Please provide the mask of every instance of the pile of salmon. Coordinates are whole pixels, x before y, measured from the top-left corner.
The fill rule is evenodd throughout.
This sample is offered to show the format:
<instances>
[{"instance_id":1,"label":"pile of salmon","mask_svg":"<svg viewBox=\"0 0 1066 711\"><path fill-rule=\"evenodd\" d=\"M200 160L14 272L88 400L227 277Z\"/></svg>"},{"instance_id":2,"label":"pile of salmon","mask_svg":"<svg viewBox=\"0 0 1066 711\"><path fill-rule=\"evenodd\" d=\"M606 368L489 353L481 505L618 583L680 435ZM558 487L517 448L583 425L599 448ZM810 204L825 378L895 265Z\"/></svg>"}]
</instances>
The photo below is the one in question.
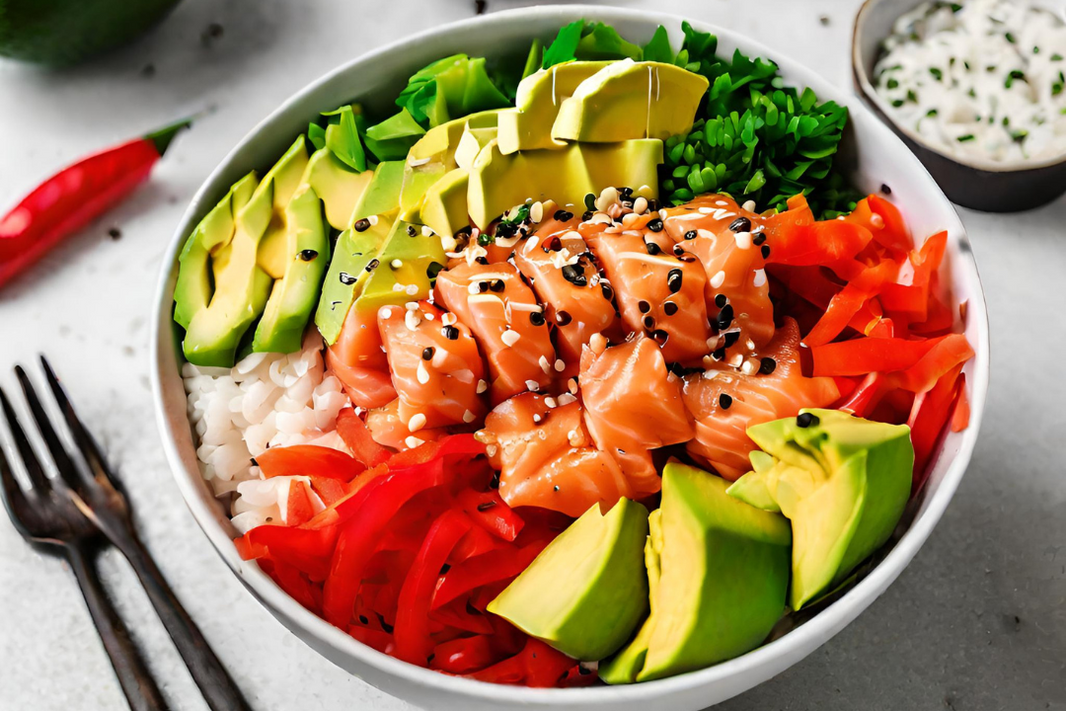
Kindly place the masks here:
<instances>
[{"instance_id":1,"label":"pile of salmon","mask_svg":"<svg viewBox=\"0 0 1066 711\"><path fill-rule=\"evenodd\" d=\"M749 470L748 455L755 446L745 434L749 426L797 414L802 407L828 407L841 396L833 378L804 376L800 361L800 332L795 320L775 316L765 264L773 245L773 219L744 209L726 195L707 195L675 208L637 213L625 191L602 210L580 215L544 202L540 223L524 222L509 236L481 246L475 232L438 275L430 299L368 311L351 308L338 341L327 351L327 363L364 415L373 438L385 446L403 450L453 432L476 432L499 475L499 491L510 506L537 506L577 517L595 503L613 504L621 497L641 499L660 491L659 468L667 456L683 456L733 481Z\"/></svg>"}]
</instances>

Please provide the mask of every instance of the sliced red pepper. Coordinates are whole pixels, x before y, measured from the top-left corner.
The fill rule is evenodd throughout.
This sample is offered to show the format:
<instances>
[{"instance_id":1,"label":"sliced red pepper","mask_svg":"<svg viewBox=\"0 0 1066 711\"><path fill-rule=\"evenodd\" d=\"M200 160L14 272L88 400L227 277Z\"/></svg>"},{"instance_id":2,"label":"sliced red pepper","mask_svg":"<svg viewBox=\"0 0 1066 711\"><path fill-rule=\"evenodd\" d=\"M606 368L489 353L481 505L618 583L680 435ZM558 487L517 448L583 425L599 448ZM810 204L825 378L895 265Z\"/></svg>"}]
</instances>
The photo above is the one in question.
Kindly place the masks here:
<instances>
[{"instance_id":1,"label":"sliced red pepper","mask_svg":"<svg viewBox=\"0 0 1066 711\"><path fill-rule=\"evenodd\" d=\"M510 546L492 551L452 567L441 579L432 597L432 607L435 609L445 605L476 588L503 580L510 580L526 569L547 545L547 541L541 540L516 549Z\"/></svg>"},{"instance_id":2,"label":"sliced red pepper","mask_svg":"<svg viewBox=\"0 0 1066 711\"><path fill-rule=\"evenodd\" d=\"M529 638L521 651L513 656L487 668L469 675L478 680L504 684L520 684L531 687L554 687L575 663L573 659L534 638Z\"/></svg>"},{"instance_id":3,"label":"sliced red pepper","mask_svg":"<svg viewBox=\"0 0 1066 711\"><path fill-rule=\"evenodd\" d=\"M404 504L420 492L442 483L442 467L430 464L393 473L370 482L352 498L338 504L338 509L353 500L360 500L358 504L350 505L360 513L344 523L332 555L329 574L324 585L324 613L326 620L338 627L346 628L349 623L365 566L375 551L388 523Z\"/></svg>"},{"instance_id":4,"label":"sliced red pepper","mask_svg":"<svg viewBox=\"0 0 1066 711\"><path fill-rule=\"evenodd\" d=\"M354 457L368 467L375 467L387 461L392 454L386 448L375 442L362 419L350 408L344 408L338 415L336 424L337 432L351 451Z\"/></svg>"},{"instance_id":5,"label":"sliced red pepper","mask_svg":"<svg viewBox=\"0 0 1066 711\"><path fill-rule=\"evenodd\" d=\"M254 528L234 541L240 555L246 560L255 559L268 556L293 566L317 580L323 579L330 568L330 555L336 543L337 532L335 527L325 527L318 530L301 526L292 528L278 525L262 525Z\"/></svg>"},{"instance_id":6,"label":"sliced red pepper","mask_svg":"<svg viewBox=\"0 0 1066 711\"><path fill-rule=\"evenodd\" d=\"M314 508L312 502L312 493L310 487L306 481L294 479L290 481L288 492L286 498L286 507L284 519L287 526L296 526L308 522L314 515Z\"/></svg>"},{"instance_id":7,"label":"sliced red pepper","mask_svg":"<svg viewBox=\"0 0 1066 711\"><path fill-rule=\"evenodd\" d=\"M831 343L811 348L814 375L839 376L865 375L872 372L888 372L906 369L916 364L938 343L940 339L924 340L907 340L896 338L880 338L860 337L854 339Z\"/></svg>"},{"instance_id":8,"label":"sliced red pepper","mask_svg":"<svg viewBox=\"0 0 1066 711\"><path fill-rule=\"evenodd\" d=\"M492 634L494 630L491 620L484 614L479 611L470 609L467 605L468 601L458 600L450 604L430 611L429 618L456 629L477 634Z\"/></svg>"},{"instance_id":9,"label":"sliced red pepper","mask_svg":"<svg viewBox=\"0 0 1066 711\"><path fill-rule=\"evenodd\" d=\"M927 478L931 457L949 419L957 385L962 366L958 365L940 378L932 389L919 395L915 399L908 423L911 428L911 438L915 453L914 472L912 484L912 494L916 494L924 484Z\"/></svg>"},{"instance_id":10,"label":"sliced red pepper","mask_svg":"<svg viewBox=\"0 0 1066 711\"><path fill-rule=\"evenodd\" d=\"M965 373L960 375L957 391L956 403L952 415L951 428L953 432L960 432L964 430L968 427L970 419L970 406L968 396L966 390L966 378Z\"/></svg>"},{"instance_id":11,"label":"sliced red pepper","mask_svg":"<svg viewBox=\"0 0 1066 711\"><path fill-rule=\"evenodd\" d=\"M313 591L313 585L303 573L293 566L281 561L267 558L261 561L261 566L280 587L304 607L318 614L320 610L320 605Z\"/></svg>"},{"instance_id":12,"label":"sliced red pepper","mask_svg":"<svg viewBox=\"0 0 1066 711\"><path fill-rule=\"evenodd\" d=\"M272 447L254 459L266 477L287 476L314 476L335 479L348 482L366 470L366 466L348 454L331 448L314 445L295 445L284 447Z\"/></svg>"},{"instance_id":13,"label":"sliced red pepper","mask_svg":"<svg viewBox=\"0 0 1066 711\"><path fill-rule=\"evenodd\" d=\"M433 646L428 629L430 605L433 593L442 570L453 548L472 525L470 518L460 511L452 510L444 513L433 523L405 580L399 595L394 635L396 642L395 656L406 661L420 665L426 665Z\"/></svg>"},{"instance_id":14,"label":"sliced red pepper","mask_svg":"<svg viewBox=\"0 0 1066 711\"><path fill-rule=\"evenodd\" d=\"M900 387L915 393L925 392L934 386L941 377L955 367L964 363L974 356L974 351L963 334L950 334L927 342L934 344L916 363L894 377L896 384Z\"/></svg>"},{"instance_id":15,"label":"sliced red pepper","mask_svg":"<svg viewBox=\"0 0 1066 711\"><path fill-rule=\"evenodd\" d=\"M480 526L475 526L466 534L453 551L452 556L449 562L454 565L471 558L489 552L507 544Z\"/></svg>"},{"instance_id":16,"label":"sliced red pepper","mask_svg":"<svg viewBox=\"0 0 1066 711\"><path fill-rule=\"evenodd\" d=\"M372 648L382 653L391 654L394 644L392 635L384 631L358 625L352 625L347 628L350 636Z\"/></svg>"},{"instance_id":17,"label":"sliced red pepper","mask_svg":"<svg viewBox=\"0 0 1066 711\"><path fill-rule=\"evenodd\" d=\"M866 303L897 270L895 263L887 260L864 270L831 299L823 317L803 340L810 347L827 344L841 334ZM860 333L865 331L865 326L872 318L867 317L861 319Z\"/></svg>"},{"instance_id":18,"label":"sliced red pepper","mask_svg":"<svg viewBox=\"0 0 1066 711\"><path fill-rule=\"evenodd\" d=\"M865 418L877 405L884 393L886 387L884 375L879 373L869 373L862 382L843 402L838 405L837 409L849 411L856 416Z\"/></svg>"},{"instance_id":19,"label":"sliced red pepper","mask_svg":"<svg viewBox=\"0 0 1066 711\"><path fill-rule=\"evenodd\" d=\"M99 152L70 165L41 184L0 220L0 287L25 270L57 244L108 210L128 195L149 176L152 168L165 152L176 134L191 123L186 119L148 135Z\"/></svg>"},{"instance_id":20,"label":"sliced red pepper","mask_svg":"<svg viewBox=\"0 0 1066 711\"><path fill-rule=\"evenodd\" d=\"M524 525L522 520L501 497L498 490L480 492L469 489L464 489L456 496L459 505L475 523L502 539L510 542L515 540Z\"/></svg>"},{"instance_id":21,"label":"sliced red pepper","mask_svg":"<svg viewBox=\"0 0 1066 711\"><path fill-rule=\"evenodd\" d=\"M453 674L465 674L479 670L491 665L497 661L497 655L494 649L490 638L485 635L478 635L471 637L460 638L439 644L433 649L433 658L430 667L435 669Z\"/></svg>"},{"instance_id":22,"label":"sliced red pepper","mask_svg":"<svg viewBox=\"0 0 1066 711\"><path fill-rule=\"evenodd\" d=\"M872 234L864 227L840 220L828 220L809 224L791 225L782 229L768 229L770 253L766 260L768 264L782 264L796 266L834 265L854 258L872 239Z\"/></svg>"},{"instance_id":23,"label":"sliced red pepper","mask_svg":"<svg viewBox=\"0 0 1066 711\"><path fill-rule=\"evenodd\" d=\"M312 475L310 476L312 489L322 500L327 507L334 505L345 497L350 491L344 483L335 479Z\"/></svg>"},{"instance_id":24,"label":"sliced red pepper","mask_svg":"<svg viewBox=\"0 0 1066 711\"><path fill-rule=\"evenodd\" d=\"M913 245L910 233L900 212L892 203L875 194L871 194L865 199L871 210L883 219L883 228L874 232L874 239L886 248L895 253L904 253L911 249Z\"/></svg>"}]
</instances>

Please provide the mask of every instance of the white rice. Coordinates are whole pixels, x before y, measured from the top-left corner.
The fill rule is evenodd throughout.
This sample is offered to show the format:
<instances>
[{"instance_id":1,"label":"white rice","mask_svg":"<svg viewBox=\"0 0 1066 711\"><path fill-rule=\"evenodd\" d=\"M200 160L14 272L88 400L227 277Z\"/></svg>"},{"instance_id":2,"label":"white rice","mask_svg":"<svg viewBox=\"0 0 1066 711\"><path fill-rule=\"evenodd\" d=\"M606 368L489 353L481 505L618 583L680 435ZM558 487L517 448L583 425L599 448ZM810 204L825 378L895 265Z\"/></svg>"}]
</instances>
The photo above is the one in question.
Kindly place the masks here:
<instances>
[{"instance_id":1,"label":"white rice","mask_svg":"<svg viewBox=\"0 0 1066 711\"><path fill-rule=\"evenodd\" d=\"M255 353L238 362L232 369L200 367L187 363L182 368L190 421L198 439L197 455L203 477L211 485L216 497L230 497L233 524L242 532L262 523L283 522L290 485L307 477L279 477L265 479L251 460L269 447L314 444L347 451L335 428L337 414L350 403L337 377L326 375L322 355L323 341L313 328L306 337L301 351L290 354Z\"/></svg>"}]
</instances>

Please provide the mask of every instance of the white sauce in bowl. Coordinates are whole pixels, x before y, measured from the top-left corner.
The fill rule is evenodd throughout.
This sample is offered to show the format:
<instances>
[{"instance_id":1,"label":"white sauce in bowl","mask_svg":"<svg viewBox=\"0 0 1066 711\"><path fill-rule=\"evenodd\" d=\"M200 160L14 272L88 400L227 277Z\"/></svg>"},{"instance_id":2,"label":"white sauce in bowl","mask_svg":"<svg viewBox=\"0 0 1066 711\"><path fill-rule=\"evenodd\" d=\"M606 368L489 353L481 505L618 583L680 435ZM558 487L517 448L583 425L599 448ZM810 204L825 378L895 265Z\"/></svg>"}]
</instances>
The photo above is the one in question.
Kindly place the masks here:
<instances>
[{"instance_id":1,"label":"white sauce in bowl","mask_svg":"<svg viewBox=\"0 0 1066 711\"><path fill-rule=\"evenodd\" d=\"M1002 162L1041 161L1066 155L1066 25L1050 12L1036 8L1027 0L969 0L963 3L926 2L897 19L892 35L884 41L885 52L874 69L876 92L885 100L896 122L913 130L931 144L961 159Z\"/></svg>"}]
</instances>

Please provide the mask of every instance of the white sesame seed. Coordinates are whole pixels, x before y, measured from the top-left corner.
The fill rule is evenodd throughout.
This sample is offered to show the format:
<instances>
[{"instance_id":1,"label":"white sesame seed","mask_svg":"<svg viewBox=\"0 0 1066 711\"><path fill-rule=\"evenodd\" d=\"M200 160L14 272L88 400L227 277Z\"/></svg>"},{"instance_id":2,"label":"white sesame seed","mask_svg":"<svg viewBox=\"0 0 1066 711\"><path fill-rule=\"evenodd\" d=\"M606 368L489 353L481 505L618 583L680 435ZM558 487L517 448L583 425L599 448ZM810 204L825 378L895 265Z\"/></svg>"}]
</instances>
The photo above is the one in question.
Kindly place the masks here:
<instances>
[{"instance_id":1,"label":"white sesame seed","mask_svg":"<svg viewBox=\"0 0 1066 711\"><path fill-rule=\"evenodd\" d=\"M368 223L372 226L376 226L378 224L379 220L378 216L376 215L370 215L367 219Z\"/></svg>"},{"instance_id":2,"label":"white sesame seed","mask_svg":"<svg viewBox=\"0 0 1066 711\"><path fill-rule=\"evenodd\" d=\"M421 322L421 318L417 311L405 311L404 322L408 330L415 331Z\"/></svg>"},{"instance_id":3,"label":"white sesame seed","mask_svg":"<svg viewBox=\"0 0 1066 711\"><path fill-rule=\"evenodd\" d=\"M398 259L394 259L390 261L390 266L394 269L399 269L403 264L402 260Z\"/></svg>"},{"instance_id":4,"label":"white sesame seed","mask_svg":"<svg viewBox=\"0 0 1066 711\"><path fill-rule=\"evenodd\" d=\"M507 328L501 336L503 343L509 347L513 347L517 343L520 338L520 334L517 332Z\"/></svg>"},{"instance_id":5,"label":"white sesame seed","mask_svg":"<svg viewBox=\"0 0 1066 711\"><path fill-rule=\"evenodd\" d=\"M543 203L539 202L535 202L530 206L529 213L529 217L532 222L539 223L543 219L544 213Z\"/></svg>"},{"instance_id":6,"label":"white sesame seed","mask_svg":"<svg viewBox=\"0 0 1066 711\"><path fill-rule=\"evenodd\" d=\"M573 377L568 380L567 385L568 389L571 394L576 394L578 391L578 379Z\"/></svg>"},{"instance_id":7,"label":"white sesame seed","mask_svg":"<svg viewBox=\"0 0 1066 711\"><path fill-rule=\"evenodd\" d=\"M755 344L753 340L749 338L749 339L746 340L745 344L748 350L754 350L755 348Z\"/></svg>"},{"instance_id":8,"label":"white sesame seed","mask_svg":"<svg viewBox=\"0 0 1066 711\"><path fill-rule=\"evenodd\" d=\"M498 447L494 444L486 445L486 452L487 456L492 457L496 455L498 451Z\"/></svg>"},{"instance_id":9,"label":"white sesame seed","mask_svg":"<svg viewBox=\"0 0 1066 711\"><path fill-rule=\"evenodd\" d=\"M532 417L533 422L538 424L542 421L542 417L538 414L534 414Z\"/></svg>"},{"instance_id":10,"label":"white sesame seed","mask_svg":"<svg viewBox=\"0 0 1066 711\"><path fill-rule=\"evenodd\" d=\"M480 379L477 384L476 391L479 394L483 393L487 390L488 386L486 380Z\"/></svg>"},{"instance_id":11,"label":"white sesame seed","mask_svg":"<svg viewBox=\"0 0 1066 711\"><path fill-rule=\"evenodd\" d=\"M724 271L719 271L711 278L710 283L711 287L716 289L722 286L725 280L726 275Z\"/></svg>"},{"instance_id":12,"label":"white sesame seed","mask_svg":"<svg viewBox=\"0 0 1066 711\"><path fill-rule=\"evenodd\" d=\"M424 314L425 319L429 321L433 321L435 319L435 315L431 312L428 312Z\"/></svg>"},{"instance_id":13,"label":"white sesame seed","mask_svg":"<svg viewBox=\"0 0 1066 711\"><path fill-rule=\"evenodd\" d=\"M424 427L427 422L426 416L422 413L417 413L410 418L408 422L408 427L409 431L414 432Z\"/></svg>"},{"instance_id":14,"label":"white sesame seed","mask_svg":"<svg viewBox=\"0 0 1066 711\"><path fill-rule=\"evenodd\" d=\"M474 413L469 410L466 410L463 415L463 423L470 423L474 421L475 417Z\"/></svg>"},{"instance_id":15,"label":"white sesame seed","mask_svg":"<svg viewBox=\"0 0 1066 711\"><path fill-rule=\"evenodd\" d=\"M425 441L413 436L407 436L404 441L405 445L409 448L414 448L424 444Z\"/></svg>"},{"instance_id":16,"label":"white sesame seed","mask_svg":"<svg viewBox=\"0 0 1066 711\"><path fill-rule=\"evenodd\" d=\"M708 348L713 350L717 348L718 339L719 338L715 336L707 339L706 344Z\"/></svg>"},{"instance_id":17,"label":"white sesame seed","mask_svg":"<svg viewBox=\"0 0 1066 711\"><path fill-rule=\"evenodd\" d=\"M551 364L545 356L541 355L538 362L543 372L547 374L551 372Z\"/></svg>"},{"instance_id":18,"label":"white sesame seed","mask_svg":"<svg viewBox=\"0 0 1066 711\"><path fill-rule=\"evenodd\" d=\"M565 368L565 362L560 359L556 359L554 366L555 371L562 372Z\"/></svg>"},{"instance_id":19,"label":"white sesame seed","mask_svg":"<svg viewBox=\"0 0 1066 711\"><path fill-rule=\"evenodd\" d=\"M572 447L578 447L581 443L581 438L580 433L575 429L571 429L567 434L568 441Z\"/></svg>"},{"instance_id":20,"label":"white sesame seed","mask_svg":"<svg viewBox=\"0 0 1066 711\"><path fill-rule=\"evenodd\" d=\"M416 370L416 377L418 382L424 385L428 383L430 379L428 371L425 367L424 361L420 360Z\"/></svg>"},{"instance_id":21,"label":"white sesame seed","mask_svg":"<svg viewBox=\"0 0 1066 711\"><path fill-rule=\"evenodd\" d=\"M752 238L751 233L747 231L734 233L734 238L738 248L743 250L750 249L752 245Z\"/></svg>"},{"instance_id":22,"label":"white sesame seed","mask_svg":"<svg viewBox=\"0 0 1066 711\"><path fill-rule=\"evenodd\" d=\"M876 213L870 216L870 224L879 229L884 227L885 223L883 217Z\"/></svg>"},{"instance_id":23,"label":"white sesame seed","mask_svg":"<svg viewBox=\"0 0 1066 711\"><path fill-rule=\"evenodd\" d=\"M668 219L669 215L668 211L664 208L663 208L658 211L658 215L660 219L664 220Z\"/></svg>"},{"instance_id":24,"label":"white sesame seed","mask_svg":"<svg viewBox=\"0 0 1066 711\"><path fill-rule=\"evenodd\" d=\"M754 275L753 284L756 288L761 287L767 283L767 279L766 274L764 269L756 269Z\"/></svg>"},{"instance_id":25,"label":"white sesame seed","mask_svg":"<svg viewBox=\"0 0 1066 711\"><path fill-rule=\"evenodd\" d=\"M441 319L442 325L447 326L453 325L457 322L457 318L454 313L447 312L442 315Z\"/></svg>"},{"instance_id":26,"label":"white sesame seed","mask_svg":"<svg viewBox=\"0 0 1066 711\"><path fill-rule=\"evenodd\" d=\"M708 370L704 372L703 378L707 380L712 380L717 377L720 373L720 371L712 370Z\"/></svg>"},{"instance_id":27,"label":"white sesame seed","mask_svg":"<svg viewBox=\"0 0 1066 711\"><path fill-rule=\"evenodd\" d=\"M528 390L535 392L539 390L540 386L538 382L534 380L526 380L525 384Z\"/></svg>"},{"instance_id":28,"label":"white sesame seed","mask_svg":"<svg viewBox=\"0 0 1066 711\"><path fill-rule=\"evenodd\" d=\"M423 226L421 230L423 236L429 237L433 236L434 232L431 228L427 226Z\"/></svg>"},{"instance_id":29,"label":"white sesame seed","mask_svg":"<svg viewBox=\"0 0 1066 711\"><path fill-rule=\"evenodd\" d=\"M546 404L549 409L554 409L557 405L557 401L553 398L549 396L544 399L544 403Z\"/></svg>"},{"instance_id":30,"label":"white sesame seed","mask_svg":"<svg viewBox=\"0 0 1066 711\"><path fill-rule=\"evenodd\" d=\"M712 214L714 211L714 209L709 207L701 207L698 209L701 214Z\"/></svg>"},{"instance_id":31,"label":"white sesame seed","mask_svg":"<svg viewBox=\"0 0 1066 711\"><path fill-rule=\"evenodd\" d=\"M588 344L594 354L598 355L606 349L607 341L605 337L600 333L596 333L591 336Z\"/></svg>"},{"instance_id":32,"label":"white sesame seed","mask_svg":"<svg viewBox=\"0 0 1066 711\"><path fill-rule=\"evenodd\" d=\"M560 407L570 404L577 401L577 398L573 394L569 393L564 393L559 396L557 400Z\"/></svg>"},{"instance_id":33,"label":"white sesame seed","mask_svg":"<svg viewBox=\"0 0 1066 711\"><path fill-rule=\"evenodd\" d=\"M393 283L392 291L401 293L406 292L406 288L403 284L397 283Z\"/></svg>"},{"instance_id":34,"label":"white sesame seed","mask_svg":"<svg viewBox=\"0 0 1066 711\"><path fill-rule=\"evenodd\" d=\"M420 288L415 284L411 284L406 286L405 291L408 295L413 296L417 294Z\"/></svg>"},{"instance_id":35,"label":"white sesame seed","mask_svg":"<svg viewBox=\"0 0 1066 711\"><path fill-rule=\"evenodd\" d=\"M752 359L748 359L743 362L741 368L741 372L747 375L752 375L759 370L759 364Z\"/></svg>"},{"instance_id":36,"label":"white sesame seed","mask_svg":"<svg viewBox=\"0 0 1066 711\"><path fill-rule=\"evenodd\" d=\"M648 202L646 198L642 197L637 197L633 204L633 209L634 213L641 214L647 211L648 207Z\"/></svg>"},{"instance_id":37,"label":"white sesame seed","mask_svg":"<svg viewBox=\"0 0 1066 711\"><path fill-rule=\"evenodd\" d=\"M589 222L594 224L599 223L607 224L611 224L613 221L610 215L605 212L596 212L589 221Z\"/></svg>"},{"instance_id":38,"label":"white sesame seed","mask_svg":"<svg viewBox=\"0 0 1066 711\"><path fill-rule=\"evenodd\" d=\"M391 318L392 312L389 306L381 309L379 313L379 317L383 319L387 319Z\"/></svg>"},{"instance_id":39,"label":"white sesame seed","mask_svg":"<svg viewBox=\"0 0 1066 711\"><path fill-rule=\"evenodd\" d=\"M732 356L728 361L729 365L735 368L739 367L743 361L743 355L739 353Z\"/></svg>"},{"instance_id":40,"label":"white sesame seed","mask_svg":"<svg viewBox=\"0 0 1066 711\"><path fill-rule=\"evenodd\" d=\"M756 208L756 204L754 200L747 200L741 206L743 210L750 212L754 212Z\"/></svg>"},{"instance_id":41,"label":"white sesame seed","mask_svg":"<svg viewBox=\"0 0 1066 711\"><path fill-rule=\"evenodd\" d=\"M418 302L414 301L409 301L404 304L405 308L410 311L414 311L418 310L419 306Z\"/></svg>"}]
</instances>

